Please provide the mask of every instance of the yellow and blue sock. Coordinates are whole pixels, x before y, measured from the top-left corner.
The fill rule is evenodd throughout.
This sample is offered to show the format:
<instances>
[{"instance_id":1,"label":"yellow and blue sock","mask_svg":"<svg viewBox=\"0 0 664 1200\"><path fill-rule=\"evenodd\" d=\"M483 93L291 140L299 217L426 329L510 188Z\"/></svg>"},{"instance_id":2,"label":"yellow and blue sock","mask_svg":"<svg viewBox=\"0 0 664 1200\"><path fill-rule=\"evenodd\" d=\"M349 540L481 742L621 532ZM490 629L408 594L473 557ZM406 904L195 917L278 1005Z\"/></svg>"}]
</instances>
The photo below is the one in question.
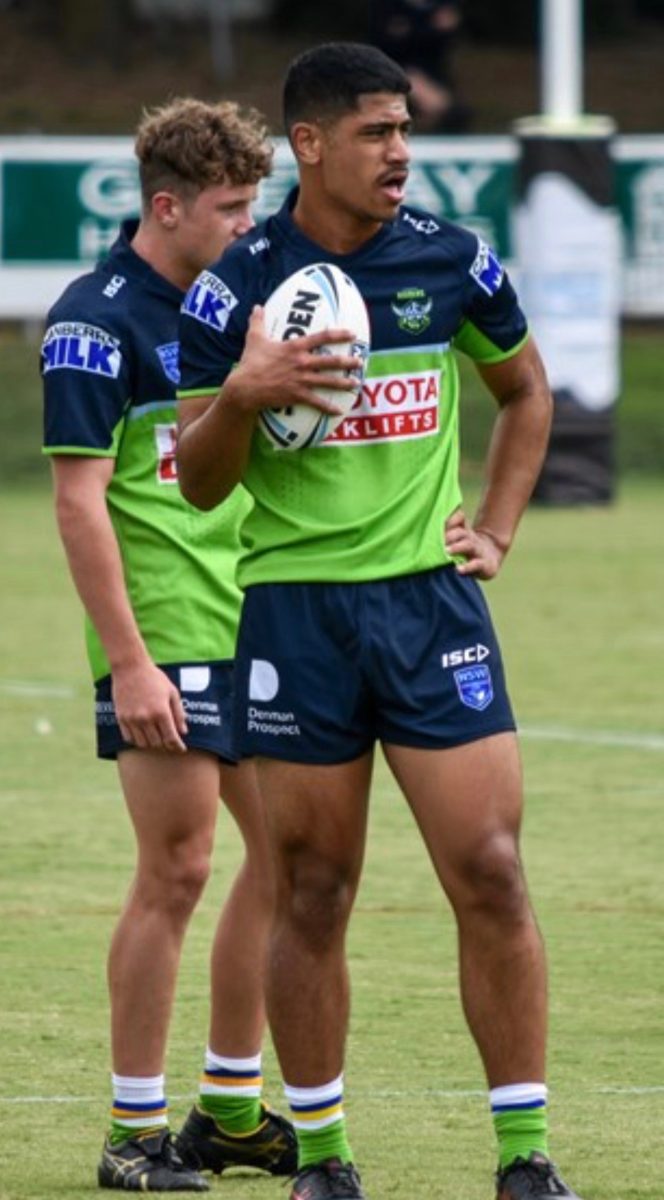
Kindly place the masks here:
<instances>
[{"instance_id":1,"label":"yellow and blue sock","mask_svg":"<svg viewBox=\"0 0 664 1200\"><path fill-rule=\"evenodd\" d=\"M112 1073L113 1101L109 1138L111 1144L116 1145L126 1140L151 1130L162 1128L168 1126L168 1107L164 1092L164 1075L149 1077L130 1077L117 1075Z\"/></svg>"},{"instance_id":2,"label":"yellow and blue sock","mask_svg":"<svg viewBox=\"0 0 664 1200\"><path fill-rule=\"evenodd\" d=\"M547 1088L544 1083L522 1083L493 1088L488 1094L498 1143L500 1168L506 1167L518 1157L527 1160L532 1152L538 1152L548 1157Z\"/></svg>"},{"instance_id":3,"label":"yellow and blue sock","mask_svg":"<svg viewBox=\"0 0 664 1200\"><path fill-rule=\"evenodd\" d=\"M352 1162L353 1158L346 1131L346 1122L343 1109L343 1075L324 1085L313 1088L293 1087L284 1083L284 1092L290 1108L291 1119L296 1132L298 1144L298 1169L333 1158L338 1158L344 1163Z\"/></svg>"},{"instance_id":4,"label":"yellow and blue sock","mask_svg":"<svg viewBox=\"0 0 664 1200\"><path fill-rule=\"evenodd\" d=\"M208 1047L205 1053L205 1064L200 1083L199 1096L200 1107L215 1119L225 1132L235 1135L244 1135L254 1132L260 1124L262 1117L261 1103L262 1085L261 1054L243 1058L232 1058L218 1055Z\"/></svg>"}]
</instances>

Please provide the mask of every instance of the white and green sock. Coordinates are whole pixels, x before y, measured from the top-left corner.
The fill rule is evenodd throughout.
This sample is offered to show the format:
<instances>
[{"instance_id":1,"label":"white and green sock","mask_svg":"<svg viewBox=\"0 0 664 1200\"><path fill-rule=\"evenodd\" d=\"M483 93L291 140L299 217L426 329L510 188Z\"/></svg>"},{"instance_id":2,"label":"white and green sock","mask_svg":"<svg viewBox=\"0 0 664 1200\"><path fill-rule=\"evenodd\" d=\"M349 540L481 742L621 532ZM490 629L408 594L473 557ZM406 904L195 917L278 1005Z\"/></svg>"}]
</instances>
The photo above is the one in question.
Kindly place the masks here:
<instances>
[{"instance_id":1,"label":"white and green sock","mask_svg":"<svg viewBox=\"0 0 664 1200\"><path fill-rule=\"evenodd\" d=\"M128 1077L112 1073L113 1100L109 1138L112 1144L117 1144L148 1130L161 1128L168 1126L168 1107L164 1092L164 1075L148 1077Z\"/></svg>"},{"instance_id":2,"label":"white and green sock","mask_svg":"<svg viewBox=\"0 0 664 1200\"><path fill-rule=\"evenodd\" d=\"M293 1087L285 1083L284 1092L290 1108L292 1122L296 1132L298 1144L298 1169L332 1158L338 1158L344 1163L353 1162L352 1152L347 1138L346 1123L343 1107L343 1075L319 1087L309 1088Z\"/></svg>"},{"instance_id":3,"label":"white and green sock","mask_svg":"<svg viewBox=\"0 0 664 1200\"><path fill-rule=\"evenodd\" d=\"M232 1058L218 1055L208 1047L205 1053L205 1064L200 1083L199 1096L200 1107L215 1119L225 1132L235 1135L243 1135L254 1132L261 1123L262 1115L261 1099L262 1085L261 1054L243 1058Z\"/></svg>"},{"instance_id":4,"label":"white and green sock","mask_svg":"<svg viewBox=\"0 0 664 1200\"><path fill-rule=\"evenodd\" d=\"M499 1150L499 1164L502 1169L519 1157L527 1160L532 1152L538 1152L548 1157L547 1088L544 1083L524 1083L492 1088L489 1097Z\"/></svg>"}]
</instances>

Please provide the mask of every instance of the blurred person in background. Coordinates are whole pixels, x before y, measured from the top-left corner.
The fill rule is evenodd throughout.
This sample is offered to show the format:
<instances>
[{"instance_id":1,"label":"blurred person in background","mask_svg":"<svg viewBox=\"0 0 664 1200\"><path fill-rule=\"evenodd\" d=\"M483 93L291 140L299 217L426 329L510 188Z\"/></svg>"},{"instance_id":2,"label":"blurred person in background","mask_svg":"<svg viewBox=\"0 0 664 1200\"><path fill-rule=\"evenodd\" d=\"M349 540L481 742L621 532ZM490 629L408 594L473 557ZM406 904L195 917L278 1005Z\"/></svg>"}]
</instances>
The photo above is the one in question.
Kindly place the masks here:
<instances>
[{"instance_id":1,"label":"blurred person in background","mask_svg":"<svg viewBox=\"0 0 664 1200\"><path fill-rule=\"evenodd\" d=\"M452 62L463 14L462 5L454 0L372 0L370 7L370 40L402 66L411 84L411 106L417 133L460 133L467 129L471 114L469 107L457 97Z\"/></svg>"},{"instance_id":2,"label":"blurred person in background","mask_svg":"<svg viewBox=\"0 0 664 1200\"><path fill-rule=\"evenodd\" d=\"M261 1099L261 1044L264 1028L264 954L273 905L272 874L253 765L238 761L230 736L231 671L241 596L234 581L239 522L251 503L241 489L211 515L202 514L185 502L177 485L175 462L175 392L178 381L178 317L183 296L199 271L250 228L257 184L271 169L271 152L260 116L231 104L181 99L145 115L135 137L143 201L140 221L126 221L106 261L68 287L50 312L41 355L45 401L45 451L52 459L57 522L76 588L85 607L87 648L95 684L97 756L115 761L137 842L137 867L109 953L113 1106L98 1173L99 1186L127 1190L208 1191L200 1170L242 1165L288 1175L296 1166L295 1139L290 1123L266 1108ZM184 933L208 877L220 793L239 826L246 853L219 920L211 954L211 1019L198 1105L190 1113L177 1143L169 1132L164 1070L167 1036Z\"/></svg>"}]
</instances>

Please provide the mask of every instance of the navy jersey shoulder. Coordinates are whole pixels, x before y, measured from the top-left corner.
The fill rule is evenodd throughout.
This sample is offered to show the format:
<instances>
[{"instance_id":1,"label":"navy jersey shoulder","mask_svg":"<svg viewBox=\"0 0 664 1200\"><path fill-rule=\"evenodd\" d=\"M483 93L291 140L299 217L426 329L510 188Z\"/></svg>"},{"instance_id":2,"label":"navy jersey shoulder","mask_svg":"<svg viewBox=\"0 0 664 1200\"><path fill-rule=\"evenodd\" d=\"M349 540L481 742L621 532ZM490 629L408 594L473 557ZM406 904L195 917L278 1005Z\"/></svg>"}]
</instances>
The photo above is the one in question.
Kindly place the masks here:
<instances>
[{"instance_id":1,"label":"navy jersey shoulder","mask_svg":"<svg viewBox=\"0 0 664 1200\"><path fill-rule=\"evenodd\" d=\"M201 272L187 293L182 304L179 330L180 342L181 388L183 393L216 390L226 377L241 354L247 327L254 305L263 304L278 282L291 272L282 268L280 258L274 254L274 218L270 218L233 243L216 262Z\"/></svg>"},{"instance_id":2,"label":"navy jersey shoulder","mask_svg":"<svg viewBox=\"0 0 664 1200\"><path fill-rule=\"evenodd\" d=\"M70 285L50 310L42 350L42 369L45 397L45 445L110 452L118 423L129 407L167 400L173 403L179 375L177 332L178 313L182 293L153 271L131 248L125 229L105 261Z\"/></svg>"},{"instance_id":3,"label":"navy jersey shoulder","mask_svg":"<svg viewBox=\"0 0 664 1200\"><path fill-rule=\"evenodd\" d=\"M453 343L468 322L475 326L493 342L498 353L509 350L523 339L527 326L509 277L493 248L474 232L458 224L405 205L392 228L389 251L395 270L400 262L399 276L401 282L409 272L414 283L398 289L397 298L391 305L392 311L402 315L412 299L415 304L414 322L422 305L431 302L431 315L439 314L433 323L445 341ZM407 315L399 321L409 328ZM428 298L418 302L419 291Z\"/></svg>"},{"instance_id":4,"label":"navy jersey shoulder","mask_svg":"<svg viewBox=\"0 0 664 1200\"><path fill-rule=\"evenodd\" d=\"M520 343L526 331L526 323L507 275L493 250L474 233L458 225L405 205L395 220L384 225L354 253L341 256L331 254L301 233L290 216L291 196L282 209L229 248L219 261L200 276L185 301L181 326L183 391L216 390L241 354L252 306L263 303L280 282L301 267L322 261L334 262L351 276L364 297L370 315L372 351L429 344L451 345L466 325L473 325L498 357Z\"/></svg>"}]
</instances>

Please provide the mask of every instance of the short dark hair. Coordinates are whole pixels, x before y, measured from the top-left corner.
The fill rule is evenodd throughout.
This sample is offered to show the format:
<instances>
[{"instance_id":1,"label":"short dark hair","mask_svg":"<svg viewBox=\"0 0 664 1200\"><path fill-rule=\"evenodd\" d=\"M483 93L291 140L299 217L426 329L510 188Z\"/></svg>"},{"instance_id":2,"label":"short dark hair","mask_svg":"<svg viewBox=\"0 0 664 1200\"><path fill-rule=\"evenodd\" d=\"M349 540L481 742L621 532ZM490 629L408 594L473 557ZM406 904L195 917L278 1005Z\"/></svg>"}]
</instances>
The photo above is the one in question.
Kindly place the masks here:
<instances>
[{"instance_id":1,"label":"short dark hair","mask_svg":"<svg viewBox=\"0 0 664 1200\"><path fill-rule=\"evenodd\" d=\"M357 108L360 95L380 92L408 95L411 90L410 80L400 66L375 46L361 43L340 42L323 44L304 52L291 63L285 79L283 94L284 122L287 134L297 121L334 119Z\"/></svg>"}]
</instances>

